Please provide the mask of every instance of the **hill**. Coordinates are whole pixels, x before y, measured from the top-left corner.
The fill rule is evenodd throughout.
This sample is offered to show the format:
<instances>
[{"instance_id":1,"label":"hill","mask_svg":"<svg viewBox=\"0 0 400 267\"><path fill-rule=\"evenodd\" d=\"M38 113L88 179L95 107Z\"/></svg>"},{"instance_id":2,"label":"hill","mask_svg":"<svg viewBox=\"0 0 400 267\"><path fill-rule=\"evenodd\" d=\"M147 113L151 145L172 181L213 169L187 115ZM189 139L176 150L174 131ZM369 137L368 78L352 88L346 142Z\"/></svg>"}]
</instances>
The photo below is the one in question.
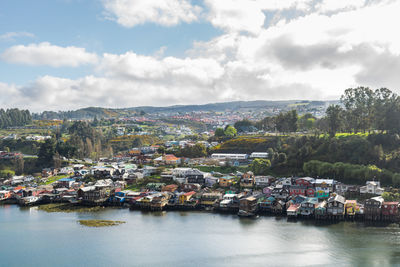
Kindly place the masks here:
<instances>
[{"instance_id":1,"label":"hill","mask_svg":"<svg viewBox=\"0 0 400 267\"><path fill-rule=\"evenodd\" d=\"M145 114L163 114L170 115L182 113L201 112L244 111L250 110L255 111L264 111L270 109L286 110L295 108L300 110L307 109L319 109L323 110L330 104L339 102L337 101L313 101L301 100L279 101L258 100L254 101L238 101L214 103L199 105L176 105L164 107L144 106L114 109L113 108L91 107L84 108L73 111L47 111L37 114L33 114L33 119L93 119L94 117L101 118L111 118L124 117L139 116Z\"/></svg>"}]
</instances>

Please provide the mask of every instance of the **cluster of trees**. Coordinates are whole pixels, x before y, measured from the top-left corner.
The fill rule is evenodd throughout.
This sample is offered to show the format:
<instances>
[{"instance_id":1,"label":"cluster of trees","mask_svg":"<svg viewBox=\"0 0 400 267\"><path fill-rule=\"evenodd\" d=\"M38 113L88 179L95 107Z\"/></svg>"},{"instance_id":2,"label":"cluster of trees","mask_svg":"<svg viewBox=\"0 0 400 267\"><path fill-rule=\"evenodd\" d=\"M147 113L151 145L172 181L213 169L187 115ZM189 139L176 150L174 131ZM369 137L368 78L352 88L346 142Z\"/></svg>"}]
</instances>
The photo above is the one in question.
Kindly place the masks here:
<instances>
[{"instance_id":1,"label":"cluster of trees","mask_svg":"<svg viewBox=\"0 0 400 267\"><path fill-rule=\"evenodd\" d=\"M55 137L47 140L41 144L38 153L37 165L41 167L53 167L51 166L59 167L61 163L60 157L72 158L74 157L81 158L89 158L96 159L103 156L111 156L113 151L106 138L103 137L102 133L93 128L88 122L77 121L76 122L66 125L56 132ZM67 133L69 137L65 139L61 136Z\"/></svg>"},{"instance_id":2,"label":"cluster of trees","mask_svg":"<svg viewBox=\"0 0 400 267\"><path fill-rule=\"evenodd\" d=\"M254 132L258 130L255 123L247 119L243 119L243 120L235 122L234 127L237 131L238 133L249 132Z\"/></svg>"},{"instance_id":3,"label":"cluster of trees","mask_svg":"<svg viewBox=\"0 0 400 267\"><path fill-rule=\"evenodd\" d=\"M299 116L296 110L291 110L289 111L280 113L276 116L270 116L263 119L254 123L254 124L257 129L272 132L277 131L283 133L287 133L301 131L308 131L316 128L317 118L310 113L307 113L301 116Z\"/></svg>"},{"instance_id":4,"label":"cluster of trees","mask_svg":"<svg viewBox=\"0 0 400 267\"><path fill-rule=\"evenodd\" d=\"M329 133L332 138L338 132L346 132L351 133L364 132L376 130L383 132L396 133L400 133L400 96L386 88L382 88L374 90L367 87L347 88L341 98L341 105L332 105L327 108L325 117L318 119L309 113L299 117L296 110L282 112L276 116L269 116L257 122L245 122L249 125L253 125L260 130L271 131L277 131L283 133L314 130L317 132ZM241 120L241 124L246 123Z\"/></svg>"},{"instance_id":5,"label":"cluster of trees","mask_svg":"<svg viewBox=\"0 0 400 267\"><path fill-rule=\"evenodd\" d=\"M348 88L341 97L341 101L344 106L334 105L327 108L326 116L321 124L325 131L329 132L332 137L339 131L348 132L369 132L373 130L384 131L391 133L400 133L400 97L388 89L384 88L373 90L367 87Z\"/></svg>"},{"instance_id":6,"label":"cluster of trees","mask_svg":"<svg viewBox=\"0 0 400 267\"><path fill-rule=\"evenodd\" d=\"M334 163L324 162L316 160L312 160L305 163L303 168L306 175L314 176L327 177L332 178L347 184L365 184L366 181L375 179L379 179L383 185L391 185L400 186L400 173L393 173L387 170L380 169L374 165L361 165L339 162Z\"/></svg>"},{"instance_id":7,"label":"cluster of trees","mask_svg":"<svg viewBox=\"0 0 400 267\"><path fill-rule=\"evenodd\" d=\"M36 155L40 146L40 144L36 142L28 141L24 139L11 139L7 140L0 140L0 151L17 151L25 154L32 155Z\"/></svg>"},{"instance_id":8,"label":"cluster of trees","mask_svg":"<svg viewBox=\"0 0 400 267\"><path fill-rule=\"evenodd\" d=\"M268 174L269 170L271 166L271 163L269 159L254 159L250 166L251 171L256 175L264 175Z\"/></svg>"},{"instance_id":9,"label":"cluster of trees","mask_svg":"<svg viewBox=\"0 0 400 267\"><path fill-rule=\"evenodd\" d=\"M218 137L233 137L237 135L237 131L235 127L230 125L228 125L224 128L217 128L215 132L215 136Z\"/></svg>"},{"instance_id":10,"label":"cluster of trees","mask_svg":"<svg viewBox=\"0 0 400 267\"><path fill-rule=\"evenodd\" d=\"M98 158L102 156L108 155L112 155L112 148L108 144L107 140L104 137L101 132L98 131L87 122L77 121L72 124L68 129L69 139L65 141L58 139L57 146L57 150L61 155L69 158L74 156L80 158L88 157L93 159Z\"/></svg>"},{"instance_id":11,"label":"cluster of trees","mask_svg":"<svg viewBox=\"0 0 400 267\"><path fill-rule=\"evenodd\" d=\"M174 154L179 157L198 158L207 156L207 149L204 145L200 143L197 143L193 146L186 146L183 148L179 148Z\"/></svg>"},{"instance_id":12,"label":"cluster of trees","mask_svg":"<svg viewBox=\"0 0 400 267\"><path fill-rule=\"evenodd\" d=\"M31 123L32 121L32 117L29 111L27 110L11 109L3 110L5 109L0 109L0 128L4 128L18 126L23 126Z\"/></svg>"}]
</instances>

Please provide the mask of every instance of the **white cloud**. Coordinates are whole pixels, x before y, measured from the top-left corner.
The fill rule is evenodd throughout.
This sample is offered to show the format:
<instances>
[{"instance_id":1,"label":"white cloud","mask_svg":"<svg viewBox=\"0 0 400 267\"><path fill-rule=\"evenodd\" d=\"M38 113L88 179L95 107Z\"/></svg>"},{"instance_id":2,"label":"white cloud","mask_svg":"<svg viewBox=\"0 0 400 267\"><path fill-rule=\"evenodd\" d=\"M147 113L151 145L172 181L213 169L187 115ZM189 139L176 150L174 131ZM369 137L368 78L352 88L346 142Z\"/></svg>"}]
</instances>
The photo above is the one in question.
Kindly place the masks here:
<instances>
[{"instance_id":1,"label":"white cloud","mask_svg":"<svg viewBox=\"0 0 400 267\"><path fill-rule=\"evenodd\" d=\"M165 83L173 83L177 84L184 83L198 83L206 85L210 85L223 74L223 69L217 61L211 58L187 58L183 59L172 57L166 57L162 59L158 59L154 57L138 55L132 52L128 52L122 55L104 54L104 58L98 70L104 72L106 77L117 78L123 78L133 80L139 80L144 82Z\"/></svg>"},{"instance_id":2,"label":"white cloud","mask_svg":"<svg viewBox=\"0 0 400 267\"><path fill-rule=\"evenodd\" d=\"M64 47L53 45L47 42L36 44L31 44L27 46L23 45L19 45L13 46L7 49L1 54L0 58L5 61L10 63L32 65L46 65L54 67L60 67L64 66L71 67L76 67L83 64L93 64L97 62L97 55L93 53L89 53L83 48L76 47L72 46Z\"/></svg>"},{"instance_id":3,"label":"white cloud","mask_svg":"<svg viewBox=\"0 0 400 267\"><path fill-rule=\"evenodd\" d=\"M242 31L257 34L262 30L266 18L265 11L280 11L290 9L304 11L309 10L312 0L232 0L204 0L205 4L209 9L209 13L207 19L216 27L221 28L229 32L240 32Z\"/></svg>"},{"instance_id":4,"label":"white cloud","mask_svg":"<svg viewBox=\"0 0 400 267\"><path fill-rule=\"evenodd\" d=\"M367 0L351 0L353 1L345 0L323 0L322 2L317 4L316 7L320 12L333 12L341 10L347 10L359 8L365 5L366 1Z\"/></svg>"},{"instance_id":5,"label":"white cloud","mask_svg":"<svg viewBox=\"0 0 400 267\"><path fill-rule=\"evenodd\" d=\"M171 26L179 24L181 22L189 23L197 20L202 8L198 6L192 5L188 0L170 0L166 1L154 0L102 0L107 13L107 17L126 27L133 27L137 25L143 24L146 22L150 22L166 26Z\"/></svg>"},{"instance_id":6,"label":"white cloud","mask_svg":"<svg viewBox=\"0 0 400 267\"><path fill-rule=\"evenodd\" d=\"M27 32L8 32L1 35L0 36L0 40L7 41L13 41L17 38L22 37L26 37L31 38L35 37L35 35L31 33Z\"/></svg>"},{"instance_id":7,"label":"white cloud","mask_svg":"<svg viewBox=\"0 0 400 267\"><path fill-rule=\"evenodd\" d=\"M134 52L118 54L105 53L95 66L95 75L91 75L74 80L49 76L44 76L25 86L0 84L0 93L5 95L0 104L12 106L22 103L29 103L34 110L52 109L70 109L88 106L127 107L145 105L155 105L194 104L232 100L283 99L335 99L347 88L360 85L375 87L385 86L395 91L400 81L400 38L397 34L396 26L400 24L400 1L376 1L344 3L305 1L273 1L243 0L239 2L232 0L216 1L206 0L206 6L210 12L208 18L215 27L224 28L224 33L206 42L195 42L182 58L164 56L164 47L152 56L141 55ZM277 14L281 17L266 27L265 17ZM283 16L286 11L298 14L291 17Z\"/></svg>"}]
</instances>

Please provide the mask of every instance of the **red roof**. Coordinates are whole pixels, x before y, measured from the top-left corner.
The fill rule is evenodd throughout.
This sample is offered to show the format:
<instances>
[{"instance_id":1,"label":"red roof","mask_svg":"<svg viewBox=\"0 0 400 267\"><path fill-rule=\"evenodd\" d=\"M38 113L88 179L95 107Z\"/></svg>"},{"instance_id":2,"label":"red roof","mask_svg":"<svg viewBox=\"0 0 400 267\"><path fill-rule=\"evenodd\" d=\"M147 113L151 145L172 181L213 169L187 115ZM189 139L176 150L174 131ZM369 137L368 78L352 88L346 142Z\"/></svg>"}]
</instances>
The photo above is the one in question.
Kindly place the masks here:
<instances>
[{"instance_id":1,"label":"red roof","mask_svg":"<svg viewBox=\"0 0 400 267\"><path fill-rule=\"evenodd\" d=\"M175 156L171 154L167 154L166 156L165 154L165 160L168 161L176 161L180 159Z\"/></svg>"},{"instance_id":2,"label":"red roof","mask_svg":"<svg viewBox=\"0 0 400 267\"><path fill-rule=\"evenodd\" d=\"M400 203L398 202L383 202L383 205L397 205Z\"/></svg>"},{"instance_id":3,"label":"red roof","mask_svg":"<svg viewBox=\"0 0 400 267\"><path fill-rule=\"evenodd\" d=\"M289 208L288 207L287 211L296 211L300 206L300 204L291 204Z\"/></svg>"},{"instance_id":4,"label":"red roof","mask_svg":"<svg viewBox=\"0 0 400 267\"><path fill-rule=\"evenodd\" d=\"M184 194L186 196L191 196L195 194L197 192L193 191L191 191Z\"/></svg>"}]
</instances>

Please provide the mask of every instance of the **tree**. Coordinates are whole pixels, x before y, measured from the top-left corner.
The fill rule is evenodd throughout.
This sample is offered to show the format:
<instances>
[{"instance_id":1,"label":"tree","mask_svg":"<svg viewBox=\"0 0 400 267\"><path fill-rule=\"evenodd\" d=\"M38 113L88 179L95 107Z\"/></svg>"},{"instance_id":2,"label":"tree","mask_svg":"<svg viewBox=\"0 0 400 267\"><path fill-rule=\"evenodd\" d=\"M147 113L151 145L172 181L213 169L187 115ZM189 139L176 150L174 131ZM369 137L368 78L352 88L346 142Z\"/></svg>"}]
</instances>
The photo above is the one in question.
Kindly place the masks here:
<instances>
[{"instance_id":1,"label":"tree","mask_svg":"<svg viewBox=\"0 0 400 267\"><path fill-rule=\"evenodd\" d=\"M271 132L276 130L276 118L274 117L265 117L265 118L255 123L256 128L261 129L259 130L269 131Z\"/></svg>"},{"instance_id":2,"label":"tree","mask_svg":"<svg viewBox=\"0 0 400 267\"><path fill-rule=\"evenodd\" d=\"M215 136L219 137L223 137L225 134L225 132L223 128L217 128L215 132Z\"/></svg>"},{"instance_id":3,"label":"tree","mask_svg":"<svg viewBox=\"0 0 400 267\"><path fill-rule=\"evenodd\" d=\"M256 158L258 159L254 159L250 166L251 169L254 174L259 175L263 175L267 174L268 171L271 166L271 164L270 160L266 159L262 159Z\"/></svg>"},{"instance_id":4,"label":"tree","mask_svg":"<svg viewBox=\"0 0 400 267\"><path fill-rule=\"evenodd\" d=\"M235 122L234 127L239 132L247 132L257 130L254 123L251 121L247 119L246 119L239 121Z\"/></svg>"},{"instance_id":5,"label":"tree","mask_svg":"<svg viewBox=\"0 0 400 267\"><path fill-rule=\"evenodd\" d=\"M228 125L225 130L224 132L225 136L232 137L236 136L237 132L237 130L232 126Z\"/></svg>"},{"instance_id":6,"label":"tree","mask_svg":"<svg viewBox=\"0 0 400 267\"><path fill-rule=\"evenodd\" d=\"M178 152L176 154L179 156L185 157L192 158L204 157L207 156L207 152L206 148L203 144L199 143L197 143L193 146L185 146L184 148L180 148Z\"/></svg>"},{"instance_id":7,"label":"tree","mask_svg":"<svg viewBox=\"0 0 400 267\"><path fill-rule=\"evenodd\" d=\"M61 168L61 158L59 154L58 153L57 151L53 157L54 167L57 168Z\"/></svg>"},{"instance_id":8,"label":"tree","mask_svg":"<svg viewBox=\"0 0 400 267\"><path fill-rule=\"evenodd\" d=\"M308 113L299 118L298 122L298 126L300 130L310 130L314 127L316 119L312 114Z\"/></svg>"},{"instance_id":9,"label":"tree","mask_svg":"<svg viewBox=\"0 0 400 267\"><path fill-rule=\"evenodd\" d=\"M340 130L342 123L342 117L343 109L338 105L330 105L327 109L326 111L328 127L329 136L334 137L339 130Z\"/></svg>"},{"instance_id":10,"label":"tree","mask_svg":"<svg viewBox=\"0 0 400 267\"><path fill-rule=\"evenodd\" d=\"M44 167L51 167L55 164L53 158L56 152L56 144L55 139L51 138L45 141L40 147L38 155L38 161L39 166Z\"/></svg>"},{"instance_id":11,"label":"tree","mask_svg":"<svg viewBox=\"0 0 400 267\"><path fill-rule=\"evenodd\" d=\"M297 120L298 122L298 117L297 112L296 110L292 110L285 113L282 112L277 115L275 120L276 124L276 127L279 132L287 133L288 132L296 132L298 127Z\"/></svg>"},{"instance_id":12,"label":"tree","mask_svg":"<svg viewBox=\"0 0 400 267\"><path fill-rule=\"evenodd\" d=\"M365 132L366 130L371 128L373 120L374 108L374 91L367 87L359 87L357 88L352 88L346 89L344 93L341 97L341 101L346 109L346 119L348 129L357 132L361 130Z\"/></svg>"},{"instance_id":13,"label":"tree","mask_svg":"<svg viewBox=\"0 0 400 267\"><path fill-rule=\"evenodd\" d=\"M23 157L19 157L15 159L15 171L16 175L22 175L24 172L24 161Z\"/></svg>"}]
</instances>

